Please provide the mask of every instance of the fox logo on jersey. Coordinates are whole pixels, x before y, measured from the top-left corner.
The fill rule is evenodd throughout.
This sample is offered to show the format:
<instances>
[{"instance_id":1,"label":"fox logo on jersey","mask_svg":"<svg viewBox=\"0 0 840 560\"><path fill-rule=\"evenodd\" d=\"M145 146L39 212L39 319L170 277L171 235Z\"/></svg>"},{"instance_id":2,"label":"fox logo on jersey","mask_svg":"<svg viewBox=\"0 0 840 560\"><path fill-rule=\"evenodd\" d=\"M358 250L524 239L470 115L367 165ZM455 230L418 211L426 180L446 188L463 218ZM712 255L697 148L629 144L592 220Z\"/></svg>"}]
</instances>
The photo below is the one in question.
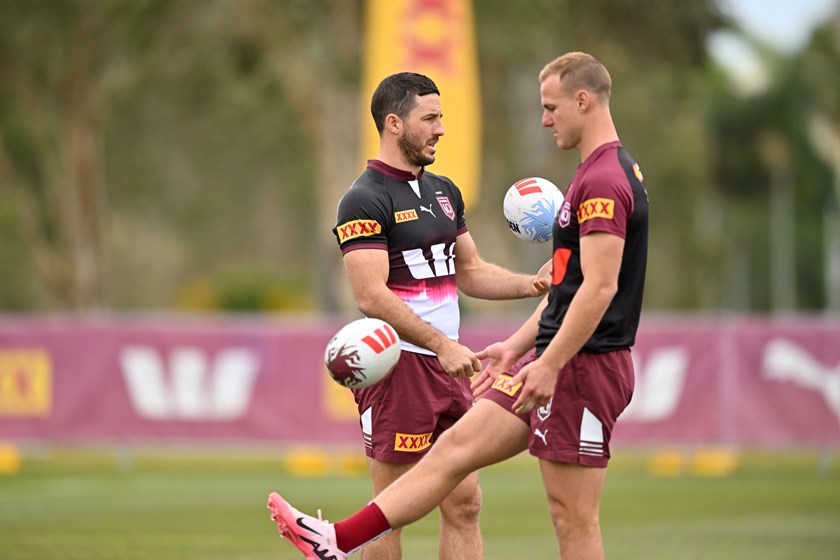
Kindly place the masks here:
<instances>
[{"instance_id":1,"label":"fox logo on jersey","mask_svg":"<svg viewBox=\"0 0 840 560\"><path fill-rule=\"evenodd\" d=\"M633 163L632 169L636 177L639 181L640 182L644 182L644 178L638 163Z\"/></svg>"}]
</instances>

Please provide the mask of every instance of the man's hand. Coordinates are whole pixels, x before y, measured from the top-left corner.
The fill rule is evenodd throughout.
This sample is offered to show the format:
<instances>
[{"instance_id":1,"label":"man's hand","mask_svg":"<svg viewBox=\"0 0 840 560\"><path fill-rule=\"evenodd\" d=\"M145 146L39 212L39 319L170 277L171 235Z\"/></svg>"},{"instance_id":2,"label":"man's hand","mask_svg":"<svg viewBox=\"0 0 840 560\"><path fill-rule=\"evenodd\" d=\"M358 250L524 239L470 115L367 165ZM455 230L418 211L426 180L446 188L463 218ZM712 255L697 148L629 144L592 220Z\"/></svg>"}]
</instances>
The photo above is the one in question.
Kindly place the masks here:
<instances>
[{"instance_id":1,"label":"man's hand","mask_svg":"<svg viewBox=\"0 0 840 560\"><path fill-rule=\"evenodd\" d=\"M529 412L535 408L547 405L554 394L555 386L559 370L545 363L540 358L523 367L511 380L511 386L523 381L519 395L513 406L514 413L521 414Z\"/></svg>"},{"instance_id":2,"label":"man's hand","mask_svg":"<svg viewBox=\"0 0 840 560\"><path fill-rule=\"evenodd\" d=\"M507 372L515 365L518 358L515 352L509 350L503 343L499 342L490 345L481 351L476 353L476 357L481 360L488 359L488 363L477 377L472 381L471 386L473 392L473 396L476 398L490 388L499 374Z\"/></svg>"},{"instance_id":3,"label":"man's hand","mask_svg":"<svg viewBox=\"0 0 840 560\"><path fill-rule=\"evenodd\" d=\"M532 296L535 297L543 295L547 293L551 286L553 267L553 262L550 258L539 270L537 274L533 279L532 284L533 291Z\"/></svg>"},{"instance_id":4,"label":"man's hand","mask_svg":"<svg viewBox=\"0 0 840 560\"><path fill-rule=\"evenodd\" d=\"M441 365L448 374L453 377L471 377L481 369L481 363L474 353L468 348L452 340L448 340L443 349L436 352L439 361Z\"/></svg>"}]
</instances>

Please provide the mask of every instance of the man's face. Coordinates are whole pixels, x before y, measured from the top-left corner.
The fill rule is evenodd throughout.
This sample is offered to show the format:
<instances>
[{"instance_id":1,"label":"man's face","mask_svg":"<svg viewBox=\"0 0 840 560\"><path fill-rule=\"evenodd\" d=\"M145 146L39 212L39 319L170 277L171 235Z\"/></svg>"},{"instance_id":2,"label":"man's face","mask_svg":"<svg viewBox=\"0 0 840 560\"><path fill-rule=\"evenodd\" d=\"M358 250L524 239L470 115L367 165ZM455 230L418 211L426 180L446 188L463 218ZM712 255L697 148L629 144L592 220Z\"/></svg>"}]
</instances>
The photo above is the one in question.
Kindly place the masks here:
<instances>
[{"instance_id":1,"label":"man's face","mask_svg":"<svg viewBox=\"0 0 840 560\"><path fill-rule=\"evenodd\" d=\"M561 149L574 149L581 141L581 125L580 114L574 93L565 91L561 84L559 75L553 74L548 77L541 83L540 90L541 103L543 107L542 126L551 129L557 144Z\"/></svg>"},{"instance_id":2,"label":"man's face","mask_svg":"<svg viewBox=\"0 0 840 560\"><path fill-rule=\"evenodd\" d=\"M417 96L417 105L409 114L403 122L404 128L398 140L398 146L406 162L414 166L423 167L435 162L436 144L445 131L442 124L442 110L439 96L435 94L429 94L424 96Z\"/></svg>"}]
</instances>

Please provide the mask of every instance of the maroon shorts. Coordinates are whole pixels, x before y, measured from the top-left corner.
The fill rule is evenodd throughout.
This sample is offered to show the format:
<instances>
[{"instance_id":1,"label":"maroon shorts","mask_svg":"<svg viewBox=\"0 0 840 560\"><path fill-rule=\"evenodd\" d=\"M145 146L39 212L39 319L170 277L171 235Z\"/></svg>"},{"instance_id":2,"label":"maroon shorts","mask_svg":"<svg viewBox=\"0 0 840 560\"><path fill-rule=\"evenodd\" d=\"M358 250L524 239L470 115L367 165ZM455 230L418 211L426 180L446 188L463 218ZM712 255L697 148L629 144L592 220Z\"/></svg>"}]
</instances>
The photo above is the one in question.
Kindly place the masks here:
<instances>
[{"instance_id":1,"label":"maroon shorts","mask_svg":"<svg viewBox=\"0 0 840 560\"><path fill-rule=\"evenodd\" d=\"M382 462L405 464L419 461L439 435L451 426L470 409L474 402L470 388L470 378L453 378L443 370L437 357L403 351L399 361L393 371L379 383L367 388L353 390L360 416L361 427L367 456Z\"/></svg>"},{"instance_id":2,"label":"maroon shorts","mask_svg":"<svg viewBox=\"0 0 840 560\"><path fill-rule=\"evenodd\" d=\"M562 463L574 463L594 467L606 467L610 457L609 442L617 418L630 402L634 386L634 372L630 351L626 349L601 354L579 353L559 372L554 394L548 405L517 416L529 426L529 451L536 457ZM512 407L521 386L511 386L508 380L535 357L532 353L522 359L507 375L501 375L483 397L499 404L513 414Z\"/></svg>"}]
</instances>

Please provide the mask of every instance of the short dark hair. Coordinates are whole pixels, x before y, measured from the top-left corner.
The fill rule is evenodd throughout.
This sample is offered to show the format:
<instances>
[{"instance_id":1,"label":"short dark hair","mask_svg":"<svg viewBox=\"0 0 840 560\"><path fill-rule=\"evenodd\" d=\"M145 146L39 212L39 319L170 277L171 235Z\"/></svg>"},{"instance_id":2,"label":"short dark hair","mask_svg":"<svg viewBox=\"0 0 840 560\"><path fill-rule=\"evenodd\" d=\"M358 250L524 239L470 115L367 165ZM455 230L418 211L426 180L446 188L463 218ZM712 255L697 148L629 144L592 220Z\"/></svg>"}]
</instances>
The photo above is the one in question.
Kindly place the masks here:
<instances>
[{"instance_id":1,"label":"short dark hair","mask_svg":"<svg viewBox=\"0 0 840 560\"><path fill-rule=\"evenodd\" d=\"M411 72L402 72L388 76L380 82L371 99L371 113L380 136L384 128L385 117L389 114L395 114L401 118L405 118L416 105L416 97L431 94L441 95L433 80L424 75Z\"/></svg>"}]
</instances>

